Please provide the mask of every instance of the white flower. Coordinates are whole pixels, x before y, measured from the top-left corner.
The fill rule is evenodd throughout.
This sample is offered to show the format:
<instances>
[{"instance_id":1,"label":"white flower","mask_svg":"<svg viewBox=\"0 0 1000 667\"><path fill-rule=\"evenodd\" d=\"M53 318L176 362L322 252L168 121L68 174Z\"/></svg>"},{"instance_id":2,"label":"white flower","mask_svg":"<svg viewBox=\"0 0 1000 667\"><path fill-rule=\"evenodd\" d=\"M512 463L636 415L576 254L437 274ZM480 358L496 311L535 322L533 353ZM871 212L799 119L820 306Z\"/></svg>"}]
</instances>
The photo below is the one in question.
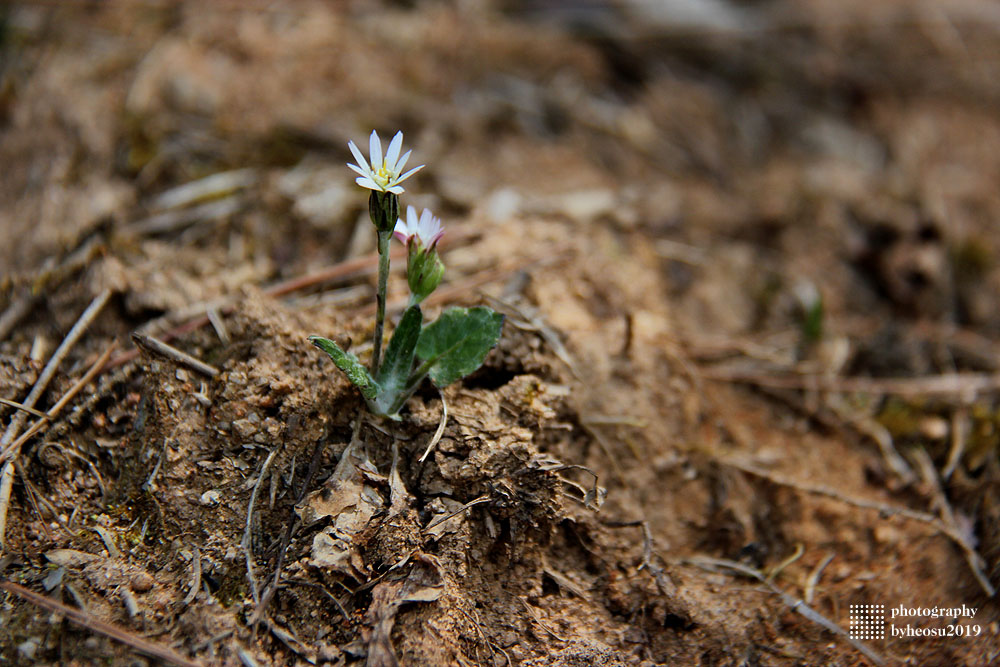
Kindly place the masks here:
<instances>
[{"instance_id":1,"label":"white flower","mask_svg":"<svg viewBox=\"0 0 1000 667\"><path fill-rule=\"evenodd\" d=\"M416 238L420 245L428 249L433 249L444 233L439 219L432 214L430 210L425 208L418 219L415 207L411 205L407 209L407 220L399 219L396 224L394 231L395 237L403 243L408 244L412 238Z\"/></svg>"},{"instance_id":2,"label":"white flower","mask_svg":"<svg viewBox=\"0 0 1000 667\"><path fill-rule=\"evenodd\" d=\"M393 138L383 159L381 143L377 134L374 130L370 136L370 165L353 141L349 141L349 147L358 164L357 165L348 163L348 167L360 175L356 180L357 184L363 187L377 191L400 194L405 191L398 184L412 175L425 165L420 165L401 175L402 170L406 163L412 151L408 151L400 157L403 136L400 130Z\"/></svg>"}]
</instances>

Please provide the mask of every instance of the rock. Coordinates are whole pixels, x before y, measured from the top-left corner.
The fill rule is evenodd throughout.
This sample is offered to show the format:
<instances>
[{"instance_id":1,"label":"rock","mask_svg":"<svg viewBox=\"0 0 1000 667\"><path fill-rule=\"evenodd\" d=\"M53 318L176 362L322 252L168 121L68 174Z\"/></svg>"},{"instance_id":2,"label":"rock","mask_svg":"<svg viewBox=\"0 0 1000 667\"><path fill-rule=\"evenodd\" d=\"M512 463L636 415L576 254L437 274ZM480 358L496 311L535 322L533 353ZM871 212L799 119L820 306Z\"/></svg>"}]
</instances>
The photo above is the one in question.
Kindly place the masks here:
<instances>
[{"instance_id":1,"label":"rock","mask_svg":"<svg viewBox=\"0 0 1000 667\"><path fill-rule=\"evenodd\" d=\"M213 489L205 492L201 495L200 500L201 504L207 506L215 506L222 500L219 491Z\"/></svg>"},{"instance_id":2,"label":"rock","mask_svg":"<svg viewBox=\"0 0 1000 667\"><path fill-rule=\"evenodd\" d=\"M131 590L137 593L145 593L151 590L155 583L154 578L149 574L145 572L137 572L131 577L130 584Z\"/></svg>"}]
</instances>

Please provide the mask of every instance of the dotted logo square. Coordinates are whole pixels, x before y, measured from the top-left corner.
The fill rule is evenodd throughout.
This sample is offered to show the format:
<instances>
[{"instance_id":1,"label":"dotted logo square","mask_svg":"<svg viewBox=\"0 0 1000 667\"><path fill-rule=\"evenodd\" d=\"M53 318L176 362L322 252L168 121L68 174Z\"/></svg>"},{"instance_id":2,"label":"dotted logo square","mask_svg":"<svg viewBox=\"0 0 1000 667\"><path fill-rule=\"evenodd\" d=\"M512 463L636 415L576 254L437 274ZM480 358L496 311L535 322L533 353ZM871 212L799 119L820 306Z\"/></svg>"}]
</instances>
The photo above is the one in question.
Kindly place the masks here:
<instances>
[{"instance_id":1,"label":"dotted logo square","mask_svg":"<svg viewBox=\"0 0 1000 667\"><path fill-rule=\"evenodd\" d=\"M885 639L885 606L881 604L851 604L849 608L849 634L851 638L861 640Z\"/></svg>"}]
</instances>

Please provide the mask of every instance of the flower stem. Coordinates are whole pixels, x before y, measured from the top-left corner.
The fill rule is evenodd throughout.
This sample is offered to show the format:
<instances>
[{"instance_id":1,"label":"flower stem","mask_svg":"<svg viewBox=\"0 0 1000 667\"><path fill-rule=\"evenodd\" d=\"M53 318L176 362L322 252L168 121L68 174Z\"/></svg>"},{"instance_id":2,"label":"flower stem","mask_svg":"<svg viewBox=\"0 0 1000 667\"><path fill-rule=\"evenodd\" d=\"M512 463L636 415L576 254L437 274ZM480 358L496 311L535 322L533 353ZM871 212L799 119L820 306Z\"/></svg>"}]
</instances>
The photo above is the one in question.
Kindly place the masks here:
<instances>
[{"instance_id":1,"label":"flower stem","mask_svg":"<svg viewBox=\"0 0 1000 667\"><path fill-rule=\"evenodd\" d=\"M420 373L420 368L411 376L410 380L405 387L394 399L387 414L393 415L398 413L409 399L413 395L420 384L427 376L427 372Z\"/></svg>"},{"instance_id":2,"label":"flower stem","mask_svg":"<svg viewBox=\"0 0 1000 667\"><path fill-rule=\"evenodd\" d=\"M381 351L383 339L388 273L390 264L389 247L392 231L378 231L378 248L379 256L376 318L374 336L374 349L371 364L371 373L373 377L377 376L381 359Z\"/></svg>"}]
</instances>

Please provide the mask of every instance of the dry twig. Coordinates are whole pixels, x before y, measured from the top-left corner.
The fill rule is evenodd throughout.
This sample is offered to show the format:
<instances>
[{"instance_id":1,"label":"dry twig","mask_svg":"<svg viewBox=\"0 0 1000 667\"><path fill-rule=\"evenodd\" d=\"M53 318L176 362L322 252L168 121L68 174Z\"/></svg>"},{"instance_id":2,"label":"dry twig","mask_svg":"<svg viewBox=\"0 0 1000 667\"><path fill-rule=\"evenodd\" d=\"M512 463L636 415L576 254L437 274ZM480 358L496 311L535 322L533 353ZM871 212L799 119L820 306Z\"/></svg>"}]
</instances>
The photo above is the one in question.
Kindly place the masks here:
<instances>
[{"instance_id":1,"label":"dry twig","mask_svg":"<svg viewBox=\"0 0 1000 667\"><path fill-rule=\"evenodd\" d=\"M297 526L296 520L295 506L302 502L319 467L323 448L322 439L315 447L310 465L299 492L296 497L282 537L270 585L262 593L250 621L250 626L255 626L263 619L271 600L277 591L281 581L281 574L287 550ZM294 416L290 421L286 431L286 440L290 438L287 434L298 428L298 419ZM361 421L360 417L355 424L351 444L356 441L360 432Z\"/></svg>"},{"instance_id":2,"label":"dry twig","mask_svg":"<svg viewBox=\"0 0 1000 667\"><path fill-rule=\"evenodd\" d=\"M243 197L234 195L201 204L189 208L169 210L129 224L122 232L138 236L147 236L164 234L182 229L202 220L215 221L221 220L234 214L240 210L244 204Z\"/></svg>"},{"instance_id":3,"label":"dry twig","mask_svg":"<svg viewBox=\"0 0 1000 667\"><path fill-rule=\"evenodd\" d=\"M984 571L986 564L975 548L974 537L961 527L942 487L936 469L928 454L921 448L917 448L914 453L923 478L931 487L934 497L934 502L940 514L941 520L947 529L947 533L957 544L962 550L969 566L978 583L989 597L994 597L996 590L989 580Z\"/></svg>"},{"instance_id":4,"label":"dry twig","mask_svg":"<svg viewBox=\"0 0 1000 667\"><path fill-rule=\"evenodd\" d=\"M88 370L56 403L47 413L40 413L41 418L33 424L13 442L0 452L0 462L15 458L15 451L19 452L25 443L58 415L67 404L102 371L110 356L117 347L117 343L113 342L91 366Z\"/></svg>"},{"instance_id":5,"label":"dry twig","mask_svg":"<svg viewBox=\"0 0 1000 667\"><path fill-rule=\"evenodd\" d=\"M483 640L490 652L492 660L495 655L493 648L498 649L504 656L509 667L513 664L509 655L502 647L490 641L486 636L478 619L478 611L473 607L473 611L476 615L475 619L467 612L460 608L459 609L473 625L476 628L477 632Z\"/></svg>"},{"instance_id":6,"label":"dry twig","mask_svg":"<svg viewBox=\"0 0 1000 667\"><path fill-rule=\"evenodd\" d=\"M85 309L46 365L22 404L32 409L46 389L52 378L66 356L103 308L113 293L109 290L105 290L92 300L89 306ZM20 444L7 448L17 436L24 423L27 413L20 411L14 414L5 432L0 440L0 447L4 447L3 458L6 462L0 470L0 550L4 548L6 524L13 482L14 468L14 460L19 452Z\"/></svg>"},{"instance_id":7,"label":"dry twig","mask_svg":"<svg viewBox=\"0 0 1000 667\"><path fill-rule=\"evenodd\" d=\"M23 411L38 417L46 417L45 413L15 401L6 399L0 398L0 404L6 405L13 408Z\"/></svg>"},{"instance_id":8,"label":"dry twig","mask_svg":"<svg viewBox=\"0 0 1000 667\"><path fill-rule=\"evenodd\" d=\"M603 525L614 528L637 527L641 528L643 539L643 553L642 560L637 568L637 571L647 570L651 573L661 593L666 596L672 596L676 586L668 586L666 581L670 576L663 568L653 562L654 556L662 559L653 547L653 537L647 520L638 520L636 521L612 521L604 522Z\"/></svg>"},{"instance_id":9,"label":"dry twig","mask_svg":"<svg viewBox=\"0 0 1000 667\"><path fill-rule=\"evenodd\" d=\"M812 391L836 391L827 387L826 383L835 382L839 380L849 383L852 379L825 375L819 376L796 375L792 376L753 376L761 382L741 376L732 378L724 370L721 377L717 369L700 369L700 375L710 379L740 382L744 381L755 385L763 392L778 396L782 400L791 404L794 408L825 425L838 430L843 430L845 423L855 432L869 439L875 443L888 467L907 485L917 479L911 468L895 448L892 436L886 428L871 418L860 418L843 414L843 410L836 401L829 401L827 406L834 416L812 406L808 406L785 395L782 390L790 389ZM797 385L775 387L769 381L776 378L783 382L789 380L801 380ZM877 382L877 380L864 378L852 378L856 380ZM727 429L735 436L737 432L732 429ZM869 388L876 386L868 383ZM824 383L821 387L816 383ZM875 391L869 393L881 393Z\"/></svg>"},{"instance_id":10,"label":"dry twig","mask_svg":"<svg viewBox=\"0 0 1000 667\"><path fill-rule=\"evenodd\" d=\"M31 310L33 306L37 303L39 297L28 290L23 294L14 300L0 316L0 340L4 339Z\"/></svg>"},{"instance_id":11,"label":"dry twig","mask_svg":"<svg viewBox=\"0 0 1000 667\"><path fill-rule=\"evenodd\" d=\"M39 273L31 279L31 287L23 290L0 316L0 340L4 340L17 325L43 297L42 288L50 289L62 282L75 272L85 267L98 252L104 242L103 233L91 234L58 264L53 257L45 263Z\"/></svg>"},{"instance_id":12,"label":"dry twig","mask_svg":"<svg viewBox=\"0 0 1000 667\"><path fill-rule=\"evenodd\" d=\"M132 335L133 341L143 349L159 356L165 357L209 377L215 377L220 373L218 369L170 345L151 336L136 333Z\"/></svg>"},{"instance_id":13,"label":"dry twig","mask_svg":"<svg viewBox=\"0 0 1000 667\"><path fill-rule=\"evenodd\" d=\"M780 486L785 486L806 493L828 497L853 506L877 511L884 516L890 516L897 515L941 527L939 519L928 513L880 502L851 497L828 487L809 485L795 480L771 473L751 463L741 461L731 457L714 459L726 466L732 467Z\"/></svg>"},{"instance_id":14,"label":"dry twig","mask_svg":"<svg viewBox=\"0 0 1000 667\"><path fill-rule=\"evenodd\" d=\"M836 417L842 420L857 432L873 441L878 447L883 459L892 471L901 479L904 484L910 484L916 480L916 476L909 465L897 450L891 433L885 426L872 417L865 415L859 418L846 414L838 401L831 401L827 404Z\"/></svg>"},{"instance_id":15,"label":"dry twig","mask_svg":"<svg viewBox=\"0 0 1000 667\"><path fill-rule=\"evenodd\" d=\"M798 543L793 554L781 562L767 573L767 579L769 583L774 581L786 568L801 558L805 552L804 546L800 543Z\"/></svg>"},{"instance_id":16,"label":"dry twig","mask_svg":"<svg viewBox=\"0 0 1000 667\"><path fill-rule=\"evenodd\" d=\"M223 344L228 345L231 341L229 333L219 309L215 307L209 307L206 311L206 315L216 332L220 340Z\"/></svg>"},{"instance_id":17,"label":"dry twig","mask_svg":"<svg viewBox=\"0 0 1000 667\"><path fill-rule=\"evenodd\" d=\"M72 622L88 630L98 633L132 647L138 651L150 656L181 667L199 667L199 663L189 660L168 647L157 644L136 635L123 628L97 619L83 611L72 608L60 602L34 592L12 582L0 582L0 588L46 610L60 614Z\"/></svg>"},{"instance_id":18,"label":"dry twig","mask_svg":"<svg viewBox=\"0 0 1000 667\"><path fill-rule=\"evenodd\" d=\"M110 290L105 290L95 298L80 316L46 365L23 404L32 409L47 387L58 368L69 352L97 316L109 299L112 294ZM4 446L8 445L19 432L24 422L25 417L23 413L16 413L12 419L0 443Z\"/></svg>"},{"instance_id":19,"label":"dry twig","mask_svg":"<svg viewBox=\"0 0 1000 667\"><path fill-rule=\"evenodd\" d=\"M542 621L537 611L532 608L523 597L519 596L514 597L523 605L525 609L537 624L549 634L560 642L568 642L568 639L559 635Z\"/></svg>"},{"instance_id":20,"label":"dry twig","mask_svg":"<svg viewBox=\"0 0 1000 667\"><path fill-rule=\"evenodd\" d=\"M879 502L850 497L832 489L820 486L812 486L793 480L776 476L755 466L729 458L718 458L719 462L767 480L772 483L796 489L803 492L828 497L858 507L877 511L884 516L898 515L910 519L927 523L949 538L961 548L979 584L988 595L992 597L996 591L982 570L982 559L975 550L969 536L965 534L955 520L945 499L943 503L939 497L938 504L942 506L943 513L947 510L950 521L945 518L939 518L927 513ZM936 491L943 496L938 482ZM936 483L936 473L930 481ZM927 465L921 461L922 466Z\"/></svg>"},{"instance_id":21,"label":"dry twig","mask_svg":"<svg viewBox=\"0 0 1000 667\"><path fill-rule=\"evenodd\" d=\"M836 555L831 552L812 570L806 582L803 597L807 604L811 604L813 600L816 587L823 572Z\"/></svg>"},{"instance_id":22,"label":"dry twig","mask_svg":"<svg viewBox=\"0 0 1000 667\"><path fill-rule=\"evenodd\" d=\"M956 410L952 416L950 434L951 445L947 461L941 476L946 480L950 479L962 458L967 445L969 429L969 414L967 408L963 407Z\"/></svg>"},{"instance_id":23,"label":"dry twig","mask_svg":"<svg viewBox=\"0 0 1000 667\"><path fill-rule=\"evenodd\" d=\"M311 582L299 579L286 579L284 583L299 585L309 587L320 591L334 604L345 621L351 622L352 618L348 613L341 602L323 585L319 583Z\"/></svg>"},{"instance_id":24,"label":"dry twig","mask_svg":"<svg viewBox=\"0 0 1000 667\"><path fill-rule=\"evenodd\" d=\"M251 591L255 602L260 603L259 587L254 574L254 564L252 537L253 513L259 491L263 481L268 475L270 466L280 449L280 445L272 449L265 461L254 485L248 505L245 529L241 542L241 546L244 551L248 576L251 586Z\"/></svg>"},{"instance_id":25,"label":"dry twig","mask_svg":"<svg viewBox=\"0 0 1000 667\"><path fill-rule=\"evenodd\" d=\"M200 550L194 546L192 560L192 579L189 590L182 602L182 606L186 607L194 601L201 587L202 575L201 559Z\"/></svg>"},{"instance_id":26,"label":"dry twig","mask_svg":"<svg viewBox=\"0 0 1000 667\"><path fill-rule=\"evenodd\" d=\"M277 283L263 289L263 293L267 296L277 298L283 297L298 291L336 280L342 280L371 273L376 270L378 259L377 252L368 255L344 261L313 273ZM186 334L199 329L211 322L207 311L212 308L222 315L234 312L238 299L234 297L217 301L205 306L205 314L190 319L160 334L157 338L163 342L168 342ZM441 241L438 247L448 247L468 241L475 235L471 232L452 234ZM112 368L120 366L134 360L138 355L138 350L133 349L124 352L111 360L108 367ZM405 257L405 250L397 247L390 256L396 261Z\"/></svg>"},{"instance_id":27,"label":"dry twig","mask_svg":"<svg viewBox=\"0 0 1000 667\"><path fill-rule=\"evenodd\" d=\"M859 641L850 636L847 631L812 608L801 599L796 598L786 593L774 585L764 573L756 569L735 561L706 557L697 557L681 561L709 571L728 570L758 580L794 611L813 622L841 637L853 647L878 665L884 665L885 661L880 655Z\"/></svg>"},{"instance_id":28,"label":"dry twig","mask_svg":"<svg viewBox=\"0 0 1000 667\"><path fill-rule=\"evenodd\" d=\"M159 210L166 210L178 208L209 199L215 199L246 188L256 183L258 179L257 170L250 168L238 169L213 173L207 176L193 180L171 188L157 195L151 204L153 208Z\"/></svg>"},{"instance_id":29,"label":"dry twig","mask_svg":"<svg viewBox=\"0 0 1000 667\"><path fill-rule=\"evenodd\" d=\"M455 511L448 515L434 520L424 528L424 531L429 530L446 521L460 514L473 506L491 501L489 495L483 495L467 503Z\"/></svg>"},{"instance_id":30,"label":"dry twig","mask_svg":"<svg viewBox=\"0 0 1000 667\"><path fill-rule=\"evenodd\" d=\"M968 401L981 394L1000 392L1000 374L955 373L909 378L887 378L843 377L824 375L769 374L743 370L714 368L700 370L704 378L730 382L740 382L771 388L808 390L843 393L887 394L901 396L956 398Z\"/></svg>"}]
</instances>

